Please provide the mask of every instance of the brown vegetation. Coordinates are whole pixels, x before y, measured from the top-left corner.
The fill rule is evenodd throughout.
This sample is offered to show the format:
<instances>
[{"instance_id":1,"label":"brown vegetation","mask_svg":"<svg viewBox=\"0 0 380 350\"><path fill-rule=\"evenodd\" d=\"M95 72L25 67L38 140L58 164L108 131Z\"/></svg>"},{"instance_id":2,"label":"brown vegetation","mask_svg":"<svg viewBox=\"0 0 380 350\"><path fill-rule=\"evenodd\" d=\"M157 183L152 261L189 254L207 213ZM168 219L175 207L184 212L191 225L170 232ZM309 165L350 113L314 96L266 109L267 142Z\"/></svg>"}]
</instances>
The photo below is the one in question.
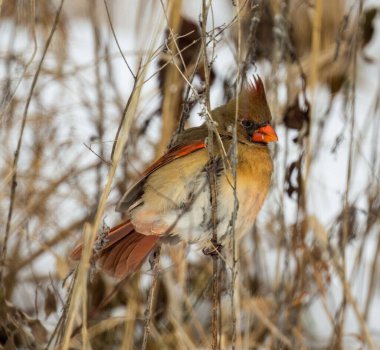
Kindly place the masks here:
<instances>
[{"instance_id":1,"label":"brown vegetation","mask_svg":"<svg viewBox=\"0 0 380 350\"><path fill-rule=\"evenodd\" d=\"M228 23L219 22L216 2L202 1L197 17L182 18L180 1L142 1L125 3L106 1L24 1L0 0L0 175L0 348L9 349L193 349L197 348L276 349L339 349L380 347L380 328L374 305L379 305L380 199L379 172L380 89L379 76L371 77L380 58L366 52L376 36L375 25L378 9L364 7L364 1L352 2L325 0L220 1L219 6L232 12ZM142 271L123 281L112 280L90 265L91 248L104 221L110 226L121 218L112 212L117 201L149 163L163 153L171 138L196 121L198 113L215 104L210 95L225 101L235 94L243 79L257 70L261 73L281 140L274 152L276 171L270 197L257 223L237 249L233 240L218 263L184 244L163 245ZM79 267L68 260L69 252L81 238L87 244ZM234 59L220 69L218 62L227 48ZM329 169L335 161L340 164L339 172ZM363 94L371 97L363 102Z\"/></svg>"}]
</instances>

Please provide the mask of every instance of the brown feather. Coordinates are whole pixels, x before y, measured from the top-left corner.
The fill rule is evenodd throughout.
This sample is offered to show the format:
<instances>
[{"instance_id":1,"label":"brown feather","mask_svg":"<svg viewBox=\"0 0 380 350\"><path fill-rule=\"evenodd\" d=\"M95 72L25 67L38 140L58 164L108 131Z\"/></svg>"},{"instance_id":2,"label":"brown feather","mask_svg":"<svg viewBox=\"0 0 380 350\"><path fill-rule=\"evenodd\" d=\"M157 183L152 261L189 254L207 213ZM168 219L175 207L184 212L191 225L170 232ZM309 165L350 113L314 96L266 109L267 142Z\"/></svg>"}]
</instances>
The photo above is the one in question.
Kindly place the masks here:
<instances>
[{"instance_id":1,"label":"brown feather","mask_svg":"<svg viewBox=\"0 0 380 350\"><path fill-rule=\"evenodd\" d=\"M113 269L120 261L125 250L128 255L128 249L138 242L139 236L132 232L127 236L125 236L129 238L121 240L115 245L106 250L102 251L99 258L98 257L99 262L99 266L108 272L113 270Z\"/></svg>"},{"instance_id":2,"label":"brown feather","mask_svg":"<svg viewBox=\"0 0 380 350\"><path fill-rule=\"evenodd\" d=\"M79 261L81 257L83 248L83 244L78 244L73 250L70 255L70 259L74 261Z\"/></svg>"},{"instance_id":3,"label":"brown feather","mask_svg":"<svg viewBox=\"0 0 380 350\"><path fill-rule=\"evenodd\" d=\"M125 237L114 246L102 252L99 261L99 266L109 274L117 278L123 279L138 269L148 255L153 249L155 247L159 237L155 236L148 236L140 234L135 231Z\"/></svg>"},{"instance_id":4,"label":"brown feather","mask_svg":"<svg viewBox=\"0 0 380 350\"><path fill-rule=\"evenodd\" d=\"M243 119L252 120L258 123L270 122L272 117L267 101L264 86L262 80L257 75L252 81L245 84L245 86L239 95L238 119L241 120ZM226 131L235 124L235 118L237 98L231 100L226 104L214 109L211 113L214 119L219 124L218 129L222 131Z\"/></svg>"},{"instance_id":5,"label":"brown feather","mask_svg":"<svg viewBox=\"0 0 380 350\"><path fill-rule=\"evenodd\" d=\"M128 234L134 230L134 227L130 221L128 220L112 228L108 234L107 238L107 242L103 245L100 251L111 247ZM75 247L70 256L70 259L76 261L80 260L82 253L83 249L83 245L82 243Z\"/></svg>"},{"instance_id":6,"label":"brown feather","mask_svg":"<svg viewBox=\"0 0 380 350\"><path fill-rule=\"evenodd\" d=\"M147 236L136 232L132 224L129 220L113 228L109 233L108 240L98 252L92 256L92 261L98 261L101 268L111 275L118 278L125 278L139 267L147 256L154 248L159 238L155 236ZM72 260L80 260L83 249L83 244L79 244L73 251L70 256Z\"/></svg>"}]
</instances>

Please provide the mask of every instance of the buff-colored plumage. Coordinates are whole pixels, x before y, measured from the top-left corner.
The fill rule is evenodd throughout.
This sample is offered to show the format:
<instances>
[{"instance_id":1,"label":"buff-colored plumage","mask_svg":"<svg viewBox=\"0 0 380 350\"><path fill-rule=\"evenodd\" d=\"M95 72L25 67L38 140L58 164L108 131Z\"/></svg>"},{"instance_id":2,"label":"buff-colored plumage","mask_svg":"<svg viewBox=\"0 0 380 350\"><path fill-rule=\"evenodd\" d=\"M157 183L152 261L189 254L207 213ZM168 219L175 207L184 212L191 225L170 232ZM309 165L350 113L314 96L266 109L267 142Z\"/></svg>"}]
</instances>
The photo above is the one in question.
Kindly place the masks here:
<instances>
[{"instance_id":1,"label":"buff-colored plumage","mask_svg":"<svg viewBox=\"0 0 380 350\"><path fill-rule=\"evenodd\" d=\"M209 161L209 155L205 140L208 134L208 128L204 125L200 127L189 129L179 136L175 145L146 171L142 178L123 197L117 209L126 213L128 217L127 221L111 230L108 243L103 247L96 257L108 273L120 278L125 277L137 268L161 238L176 236L190 243L196 243L203 247L207 245L211 237L210 187L206 167ZM267 104L263 85L260 78L255 78L252 84L239 95L239 107L237 129L238 140L237 147L237 195L239 202L235 231L239 239L252 225L269 189L273 167L267 143L278 139L270 124L271 115ZM234 209L233 181L231 171L220 156L217 156L217 229L220 243L225 242ZM210 112L215 121L225 150L231 159L232 129L235 125L236 99ZM219 144L215 142L215 155L221 155L223 151ZM81 246L72 253L73 258L80 258Z\"/></svg>"}]
</instances>

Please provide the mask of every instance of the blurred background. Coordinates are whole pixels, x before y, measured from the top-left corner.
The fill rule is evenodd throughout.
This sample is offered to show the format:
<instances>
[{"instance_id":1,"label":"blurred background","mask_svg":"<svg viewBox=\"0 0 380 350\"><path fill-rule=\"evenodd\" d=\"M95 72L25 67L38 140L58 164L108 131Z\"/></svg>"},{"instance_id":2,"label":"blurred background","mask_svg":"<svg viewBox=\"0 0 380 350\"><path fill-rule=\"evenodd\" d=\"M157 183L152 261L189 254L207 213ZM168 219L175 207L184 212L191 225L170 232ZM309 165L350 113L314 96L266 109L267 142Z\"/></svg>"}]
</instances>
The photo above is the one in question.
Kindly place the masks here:
<instances>
[{"instance_id":1,"label":"blurred background","mask_svg":"<svg viewBox=\"0 0 380 350\"><path fill-rule=\"evenodd\" d=\"M272 150L275 166L272 189L255 224L240 246L236 282L231 284L231 267L227 260L220 268L219 349L380 349L380 134L380 0L357 0L255 0L183 1L1 0L0 9L0 348L9 349L134 349L184 349L211 348L212 260L190 245L162 246L156 285L152 293L153 273L148 263L128 280L119 282L92 268L79 289L72 288L78 272L69 258L70 250L82 239L85 222L92 224L100 212L104 223L111 227L123 217L113 210L120 197L152 161L162 155L176 130L201 124L206 92L209 88L212 109L234 97L239 76L247 80L256 73L263 79L279 140ZM109 177L118 130L132 110L125 146L114 177ZM148 294L152 294L150 335L143 343ZM98 206L108 180L113 183L103 212ZM142 83L141 93L131 102L129 98L137 83ZM203 43L206 47L209 77L205 72Z\"/></svg>"}]
</instances>

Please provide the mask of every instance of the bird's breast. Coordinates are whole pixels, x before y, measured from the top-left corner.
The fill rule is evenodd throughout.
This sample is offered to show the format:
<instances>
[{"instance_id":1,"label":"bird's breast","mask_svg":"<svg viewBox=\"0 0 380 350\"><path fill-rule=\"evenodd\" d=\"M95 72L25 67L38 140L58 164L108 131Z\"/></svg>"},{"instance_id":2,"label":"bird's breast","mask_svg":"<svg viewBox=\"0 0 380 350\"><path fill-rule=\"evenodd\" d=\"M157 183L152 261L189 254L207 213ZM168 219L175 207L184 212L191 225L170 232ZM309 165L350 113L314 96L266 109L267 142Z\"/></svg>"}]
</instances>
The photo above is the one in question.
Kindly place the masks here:
<instances>
[{"instance_id":1,"label":"bird's breast","mask_svg":"<svg viewBox=\"0 0 380 350\"><path fill-rule=\"evenodd\" d=\"M212 223L213 212L211 206L210 186L207 174L204 168L208 160L207 150L202 150L173 162L159 170L151 176L144 189L143 204L131 212L131 219L138 232L149 235L177 235L182 239L190 243L197 243L204 246L211 238L213 228ZM220 172L217 177L217 206L216 210L217 220L217 233L221 243L226 240L232 228L232 224L236 209L235 232L238 238L253 225L255 218L263 203L269 187L272 170L272 165L269 155L264 152L258 153L251 149L243 149L238 160L236 193L238 205L235 205L235 192L233 188L233 179L230 173Z\"/></svg>"}]
</instances>

